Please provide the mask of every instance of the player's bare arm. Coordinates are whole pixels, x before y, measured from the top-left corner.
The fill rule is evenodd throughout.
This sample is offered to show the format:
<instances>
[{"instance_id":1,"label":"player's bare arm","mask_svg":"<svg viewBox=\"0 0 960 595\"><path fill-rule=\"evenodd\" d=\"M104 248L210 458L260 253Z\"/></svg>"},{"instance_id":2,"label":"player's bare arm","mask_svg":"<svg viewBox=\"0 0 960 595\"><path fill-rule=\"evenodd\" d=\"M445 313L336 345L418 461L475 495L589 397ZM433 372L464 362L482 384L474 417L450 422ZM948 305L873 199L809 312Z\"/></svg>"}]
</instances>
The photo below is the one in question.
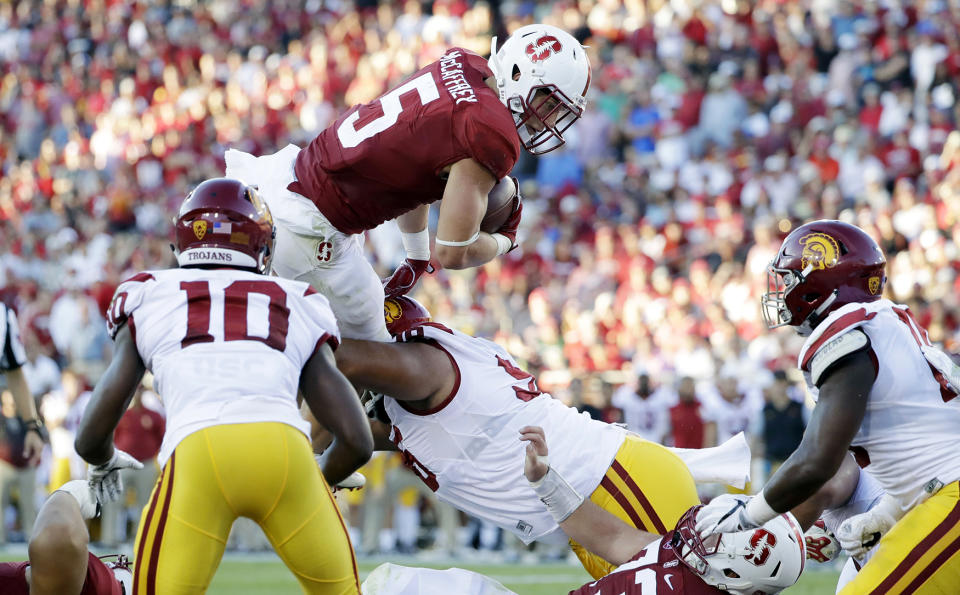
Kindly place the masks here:
<instances>
[{"instance_id":1,"label":"player's bare arm","mask_svg":"<svg viewBox=\"0 0 960 595\"><path fill-rule=\"evenodd\" d=\"M452 165L440 206L436 239L436 258L444 268L463 269L481 265L493 259L501 251L497 241L491 234L480 231L480 224L487 207L487 197L497 181L491 173L473 159L464 159Z\"/></svg>"},{"instance_id":2,"label":"player's bare arm","mask_svg":"<svg viewBox=\"0 0 960 595\"><path fill-rule=\"evenodd\" d=\"M588 499L584 499L580 505L563 520L558 523L566 534L591 552L618 566L630 560L641 550L655 540L658 536L627 525L613 515L597 506ZM545 434L540 426L526 426L520 430L520 440L527 442L524 474L531 483L542 481L549 471L547 459L548 449Z\"/></svg>"},{"instance_id":3,"label":"player's bare arm","mask_svg":"<svg viewBox=\"0 0 960 595\"><path fill-rule=\"evenodd\" d=\"M824 510L842 507L848 502L858 486L860 475L860 469L853 458L848 453L844 458L837 473L828 481L812 496L799 505L792 508L790 512L794 515L801 527L805 531L816 522Z\"/></svg>"},{"instance_id":4,"label":"player's bare arm","mask_svg":"<svg viewBox=\"0 0 960 595\"><path fill-rule=\"evenodd\" d=\"M22 367L8 371L5 376L7 384L13 396L17 413L24 421L27 427L27 431L24 437L24 447L23 456L28 459L28 464L32 466L38 464L43 448L43 440L41 435L38 415L35 403L31 394Z\"/></svg>"},{"instance_id":5,"label":"player's bare arm","mask_svg":"<svg viewBox=\"0 0 960 595\"><path fill-rule=\"evenodd\" d=\"M145 372L145 366L137 350L136 345L128 325L124 325L117 333L114 346L114 355L108 368L95 387L89 404L86 409L78 431L75 446L77 453L86 461L92 465L98 465L108 462L114 456L113 433L135 392Z\"/></svg>"},{"instance_id":6,"label":"player's bare arm","mask_svg":"<svg viewBox=\"0 0 960 595\"><path fill-rule=\"evenodd\" d=\"M334 435L335 439L331 447L331 456L326 460L323 470L327 482L332 485L339 483L369 460L373 450L373 440L367 419L350 383L337 368L332 351L325 343L306 363L300 377L300 389L308 406L317 420Z\"/></svg>"},{"instance_id":7,"label":"player's bare arm","mask_svg":"<svg viewBox=\"0 0 960 595\"><path fill-rule=\"evenodd\" d=\"M825 373L825 378L820 386L819 400L799 447L778 470L767 484L763 493L770 507L777 511L789 510L810 497L836 473L846 457L847 450L860 425L866 410L867 398L876 376L876 369L868 351L864 350L850 355Z\"/></svg>"},{"instance_id":8,"label":"player's bare arm","mask_svg":"<svg viewBox=\"0 0 960 595\"><path fill-rule=\"evenodd\" d=\"M441 350L425 342L387 343L362 340L344 339L336 354L337 366L351 383L376 392L387 394L398 400L409 401L414 408L430 409L451 392L456 382L456 373L447 355Z\"/></svg>"}]
</instances>

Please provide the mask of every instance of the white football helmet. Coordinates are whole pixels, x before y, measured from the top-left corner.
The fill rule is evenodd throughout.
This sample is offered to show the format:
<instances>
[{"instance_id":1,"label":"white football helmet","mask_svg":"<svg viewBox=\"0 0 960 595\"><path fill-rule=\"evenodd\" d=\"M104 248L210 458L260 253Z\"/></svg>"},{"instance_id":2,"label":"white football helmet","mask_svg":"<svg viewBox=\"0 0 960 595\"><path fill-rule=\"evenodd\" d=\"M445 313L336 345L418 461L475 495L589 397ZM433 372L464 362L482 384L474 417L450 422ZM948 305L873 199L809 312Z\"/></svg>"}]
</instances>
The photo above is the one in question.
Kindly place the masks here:
<instances>
[{"instance_id":1,"label":"white football helmet","mask_svg":"<svg viewBox=\"0 0 960 595\"><path fill-rule=\"evenodd\" d=\"M500 98L513 115L520 138L525 148L533 154L543 154L564 145L563 132L582 116L591 79L591 68L585 50L573 36L554 26L538 24L520 27L506 40L500 50L496 49L496 36L491 43L491 56L488 63L495 77Z\"/></svg>"},{"instance_id":2,"label":"white football helmet","mask_svg":"<svg viewBox=\"0 0 960 595\"><path fill-rule=\"evenodd\" d=\"M756 529L734 533L715 534L702 538L696 531L696 514L702 506L690 508L678 523L671 543L681 561L701 577L704 582L735 595L761 595L777 593L795 584L802 572L806 560L803 533L797 520L788 511Z\"/></svg>"},{"instance_id":3,"label":"white football helmet","mask_svg":"<svg viewBox=\"0 0 960 595\"><path fill-rule=\"evenodd\" d=\"M120 584L122 595L132 595L133 591L133 574L130 568L130 562L126 556L122 555L117 555L115 560L111 562L106 562L109 569L113 572L115 580Z\"/></svg>"}]
</instances>

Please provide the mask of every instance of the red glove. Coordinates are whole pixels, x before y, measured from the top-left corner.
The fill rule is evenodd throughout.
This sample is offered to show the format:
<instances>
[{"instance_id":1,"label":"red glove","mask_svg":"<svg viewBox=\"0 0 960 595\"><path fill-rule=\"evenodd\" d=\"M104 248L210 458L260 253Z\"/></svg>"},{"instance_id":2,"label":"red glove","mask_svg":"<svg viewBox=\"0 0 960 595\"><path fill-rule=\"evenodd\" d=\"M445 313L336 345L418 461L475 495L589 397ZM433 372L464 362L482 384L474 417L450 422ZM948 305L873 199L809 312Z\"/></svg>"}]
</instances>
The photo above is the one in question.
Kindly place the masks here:
<instances>
[{"instance_id":1,"label":"red glove","mask_svg":"<svg viewBox=\"0 0 960 595\"><path fill-rule=\"evenodd\" d=\"M424 272L431 273L435 270L428 260L416 260L407 258L403 263L401 263L389 279L384 280L384 291L385 297L394 297L407 294L414 287L420 277Z\"/></svg>"},{"instance_id":2,"label":"red glove","mask_svg":"<svg viewBox=\"0 0 960 595\"><path fill-rule=\"evenodd\" d=\"M804 536L805 540L806 556L807 558L821 563L829 561L835 558L840 552L840 546L836 538L827 529L822 519L818 519L814 525L810 527Z\"/></svg>"},{"instance_id":3,"label":"red glove","mask_svg":"<svg viewBox=\"0 0 960 595\"><path fill-rule=\"evenodd\" d=\"M522 201L519 194L515 197L515 204L514 209L511 215L501 227L496 232L506 237L510 240L512 245L510 251L518 247L516 237L522 215Z\"/></svg>"}]
</instances>

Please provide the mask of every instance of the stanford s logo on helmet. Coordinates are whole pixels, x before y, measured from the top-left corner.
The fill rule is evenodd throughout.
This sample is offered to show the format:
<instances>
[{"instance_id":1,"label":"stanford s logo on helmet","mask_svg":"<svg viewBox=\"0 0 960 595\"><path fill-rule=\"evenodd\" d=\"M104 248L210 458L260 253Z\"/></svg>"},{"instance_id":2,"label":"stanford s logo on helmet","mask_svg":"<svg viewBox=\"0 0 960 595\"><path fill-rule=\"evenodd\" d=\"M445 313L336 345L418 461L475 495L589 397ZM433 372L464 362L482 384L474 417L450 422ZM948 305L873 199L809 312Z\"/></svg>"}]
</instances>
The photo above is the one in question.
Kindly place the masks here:
<instances>
[{"instance_id":1,"label":"stanford s logo on helmet","mask_svg":"<svg viewBox=\"0 0 960 595\"><path fill-rule=\"evenodd\" d=\"M208 265L225 266L250 269L262 274L268 271L273 252L275 231L271 214L255 188L233 179L217 178L202 182L181 204L176 224L176 243L178 264L182 267Z\"/></svg>"},{"instance_id":2,"label":"stanford s logo on helmet","mask_svg":"<svg viewBox=\"0 0 960 595\"><path fill-rule=\"evenodd\" d=\"M544 60L554 53L562 51L562 45L553 35L546 35L527 45L525 52L532 62L539 62Z\"/></svg>"},{"instance_id":3,"label":"stanford s logo on helmet","mask_svg":"<svg viewBox=\"0 0 960 595\"><path fill-rule=\"evenodd\" d=\"M497 52L495 36L491 43L491 54L488 64L495 78L501 102L511 111L520 138L526 150L534 154L543 154L564 145L563 133L582 115L591 79L590 63L582 46L567 32L549 25L529 25L517 29Z\"/></svg>"},{"instance_id":4,"label":"stanford s logo on helmet","mask_svg":"<svg viewBox=\"0 0 960 595\"><path fill-rule=\"evenodd\" d=\"M803 534L797 521L789 512L780 515L756 529L734 533L714 534L703 539L696 531L696 514L703 506L695 506L687 511L677 524L671 543L680 560L708 584L735 595L762 595L776 593L795 584L803 571L806 555Z\"/></svg>"},{"instance_id":5,"label":"stanford s logo on helmet","mask_svg":"<svg viewBox=\"0 0 960 595\"><path fill-rule=\"evenodd\" d=\"M885 259L880 248L872 238L856 226L833 220L819 220L798 227L785 238L775 259L768 267L768 290L761 300L764 318L770 329L786 325L795 326L801 334L808 335L832 311L849 303L870 302L880 299L885 282Z\"/></svg>"},{"instance_id":6,"label":"stanford s logo on helmet","mask_svg":"<svg viewBox=\"0 0 960 595\"><path fill-rule=\"evenodd\" d=\"M407 296L398 296L385 299L384 304L384 312L386 327L391 336L396 337L425 323L431 321L431 316L428 310L416 300Z\"/></svg>"}]
</instances>

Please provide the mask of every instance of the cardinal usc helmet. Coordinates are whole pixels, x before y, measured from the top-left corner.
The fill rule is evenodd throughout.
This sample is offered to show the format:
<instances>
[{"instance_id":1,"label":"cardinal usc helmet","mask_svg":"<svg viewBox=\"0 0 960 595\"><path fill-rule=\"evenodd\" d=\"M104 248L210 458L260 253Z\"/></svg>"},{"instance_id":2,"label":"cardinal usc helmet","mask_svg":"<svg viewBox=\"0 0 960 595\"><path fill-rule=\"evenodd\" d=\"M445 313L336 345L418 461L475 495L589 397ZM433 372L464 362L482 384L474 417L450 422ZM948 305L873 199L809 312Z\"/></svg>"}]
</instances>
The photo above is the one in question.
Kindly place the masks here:
<instances>
[{"instance_id":1,"label":"cardinal usc helmet","mask_svg":"<svg viewBox=\"0 0 960 595\"><path fill-rule=\"evenodd\" d=\"M424 306L414 299L404 295L384 299L384 311L386 327L391 336L396 337L425 323L431 321L431 316L429 312Z\"/></svg>"},{"instance_id":2,"label":"cardinal usc helmet","mask_svg":"<svg viewBox=\"0 0 960 595\"><path fill-rule=\"evenodd\" d=\"M849 303L870 302L880 299L886 280L884 255L876 242L859 227L836 220L819 220L798 227L785 238L775 259L768 267L768 290L761 299L764 317L769 329L787 325L796 327L801 334L808 335L826 316L829 312Z\"/></svg>"},{"instance_id":3,"label":"cardinal usc helmet","mask_svg":"<svg viewBox=\"0 0 960 595\"><path fill-rule=\"evenodd\" d=\"M752 530L731 533L715 534L702 538L696 530L696 514L702 506L695 506L688 510L678 523L671 543L681 561L709 584L734 595L763 595L776 593L795 584L803 570L806 556L802 529L791 513L785 513Z\"/></svg>"},{"instance_id":4,"label":"cardinal usc helmet","mask_svg":"<svg viewBox=\"0 0 960 595\"><path fill-rule=\"evenodd\" d=\"M521 140L526 150L534 154L542 154L562 146L564 142L563 133L582 115L591 79L591 70L589 60L580 43L568 33L556 27L538 24L521 27L512 34L497 52L495 36L491 43L491 54L488 64L494 75L500 99L512 113Z\"/></svg>"},{"instance_id":5,"label":"cardinal usc helmet","mask_svg":"<svg viewBox=\"0 0 960 595\"><path fill-rule=\"evenodd\" d=\"M205 181L189 194L181 205L176 223L176 238L177 258L180 266L217 265L251 269L261 274L268 272L273 253L275 230L272 217L266 204L261 198L256 188L234 179L218 178Z\"/></svg>"}]
</instances>

